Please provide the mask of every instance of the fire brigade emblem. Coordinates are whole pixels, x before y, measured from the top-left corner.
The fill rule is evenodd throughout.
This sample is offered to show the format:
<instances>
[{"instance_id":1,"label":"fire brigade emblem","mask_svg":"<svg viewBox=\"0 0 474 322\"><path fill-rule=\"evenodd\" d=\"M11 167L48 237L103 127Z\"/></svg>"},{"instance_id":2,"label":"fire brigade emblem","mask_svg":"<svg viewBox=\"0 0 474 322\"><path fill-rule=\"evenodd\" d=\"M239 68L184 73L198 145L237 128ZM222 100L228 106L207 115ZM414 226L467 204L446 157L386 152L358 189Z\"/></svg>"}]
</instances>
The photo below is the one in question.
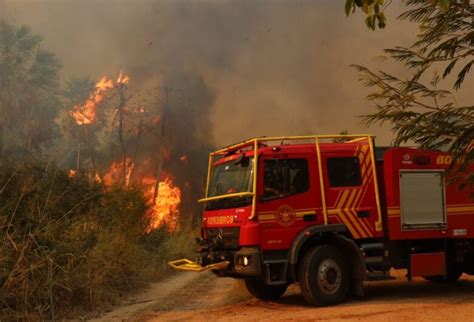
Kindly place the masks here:
<instances>
[{"instance_id":1,"label":"fire brigade emblem","mask_svg":"<svg viewBox=\"0 0 474 322\"><path fill-rule=\"evenodd\" d=\"M283 205L285 206L282 206L277 209L275 217L278 224L284 227L288 227L293 225L295 223L296 219L296 214L295 210L291 207L287 205Z\"/></svg>"}]
</instances>

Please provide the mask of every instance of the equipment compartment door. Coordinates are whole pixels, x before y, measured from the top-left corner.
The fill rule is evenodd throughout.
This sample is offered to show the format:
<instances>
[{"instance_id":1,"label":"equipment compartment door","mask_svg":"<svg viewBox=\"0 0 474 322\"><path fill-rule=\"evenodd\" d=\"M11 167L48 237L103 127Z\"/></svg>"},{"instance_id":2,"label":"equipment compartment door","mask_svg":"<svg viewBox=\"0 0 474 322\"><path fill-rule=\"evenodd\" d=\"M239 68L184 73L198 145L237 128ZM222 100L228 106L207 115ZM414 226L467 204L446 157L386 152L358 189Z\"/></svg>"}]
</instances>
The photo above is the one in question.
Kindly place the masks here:
<instances>
[{"instance_id":1,"label":"equipment compartment door","mask_svg":"<svg viewBox=\"0 0 474 322\"><path fill-rule=\"evenodd\" d=\"M446 228L445 193L443 172L439 171L400 171L400 196L402 227L403 230L424 229L434 228L435 229L442 229Z\"/></svg>"}]
</instances>

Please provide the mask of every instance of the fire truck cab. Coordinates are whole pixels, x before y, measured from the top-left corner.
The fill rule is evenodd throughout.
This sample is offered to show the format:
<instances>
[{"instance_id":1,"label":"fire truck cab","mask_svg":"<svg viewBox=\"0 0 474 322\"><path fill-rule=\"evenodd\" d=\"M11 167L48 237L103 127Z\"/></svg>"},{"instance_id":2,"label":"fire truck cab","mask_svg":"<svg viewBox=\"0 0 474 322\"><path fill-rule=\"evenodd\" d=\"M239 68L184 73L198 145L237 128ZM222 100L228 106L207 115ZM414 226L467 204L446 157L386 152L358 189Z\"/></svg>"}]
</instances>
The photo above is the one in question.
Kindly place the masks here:
<instances>
[{"instance_id":1,"label":"fire truck cab","mask_svg":"<svg viewBox=\"0 0 474 322\"><path fill-rule=\"evenodd\" d=\"M246 287L252 295L263 300L275 300L283 294L289 284L298 282L305 300L311 304L320 306L337 304L345 300L349 294L363 296L363 281L389 279L390 268L407 269L408 280L418 276L436 282L456 281L463 273L474 274L474 200L470 199L471 191L459 189L459 182L451 182L445 174L451 162L451 156L440 151L427 151L406 147L375 147L372 135L320 135L314 136L256 138L210 153L206 197L200 201L205 203L199 247L198 264L187 261L175 261L169 264L177 269L198 271L210 269L217 275L244 279Z\"/></svg>"}]
</instances>

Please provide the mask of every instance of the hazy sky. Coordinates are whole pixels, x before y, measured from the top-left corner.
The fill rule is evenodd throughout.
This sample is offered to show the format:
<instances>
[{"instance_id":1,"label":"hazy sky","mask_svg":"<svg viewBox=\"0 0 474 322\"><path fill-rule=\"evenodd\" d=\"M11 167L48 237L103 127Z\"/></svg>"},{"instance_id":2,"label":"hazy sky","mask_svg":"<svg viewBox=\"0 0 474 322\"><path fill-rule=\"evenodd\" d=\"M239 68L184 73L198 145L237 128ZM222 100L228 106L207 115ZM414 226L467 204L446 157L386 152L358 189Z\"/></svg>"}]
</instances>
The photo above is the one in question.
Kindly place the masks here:
<instances>
[{"instance_id":1,"label":"hazy sky","mask_svg":"<svg viewBox=\"0 0 474 322\"><path fill-rule=\"evenodd\" d=\"M300 0L169 0L165 1L145 0L134 1L100 0L3 0L3 14L11 21L29 25L45 39L44 46L58 55L64 66L63 77L74 75L89 75L95 78L104 75L114 76L122 69L139 83L160 84L164 75L189 73L201 77L214 95L209 117L214 125L210 129L217 144L222 145L254 136L320 133L337 133L345 129L351 132L370 132L379 136L379 142L387 144L391 135L386 128L364 128L357 116L372 111L373 107L363 97L368 93L357 80L357 74L348 66L353 63L374 66L387 66L373 59L385 48L395 45L409 45L417 31L416 26L395 20L402 7L395 0L387 10L388 25L385 30L371 31L366 28L361 14L345 17L343 0ZM402 73L396 65L390 64L390 70ZM469 94L468 99L472 100L474 94Z\"/></svg>"}]
</instances>

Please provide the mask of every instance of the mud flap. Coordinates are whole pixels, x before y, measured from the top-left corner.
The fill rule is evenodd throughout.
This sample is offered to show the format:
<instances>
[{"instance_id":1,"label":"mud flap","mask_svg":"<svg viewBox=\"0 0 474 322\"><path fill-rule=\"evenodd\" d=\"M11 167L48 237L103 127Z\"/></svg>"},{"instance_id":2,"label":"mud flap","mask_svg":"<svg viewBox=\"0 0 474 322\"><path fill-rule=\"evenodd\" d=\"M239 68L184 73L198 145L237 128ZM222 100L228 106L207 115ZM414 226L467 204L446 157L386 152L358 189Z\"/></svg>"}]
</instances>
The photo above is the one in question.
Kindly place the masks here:
<instances>
[{"instance_id":1,"label":"mud flap","mask_svg":"<svg viewBox=\"0 0 474 322\"><path fill-rule=\"evenodd\" d=\"M180 271L184 271L201 272L209 270L218 270L225 269L229 266L230 262L229 261L225 261L217 263L210 264L206 266L202 267L199 263L186 259L180 259L178 260L172 261L168 263L169 266L176 270Z\"/></svg>"},{"instance_id":2,"label":"mud flap","mask_svg":"<svg viewBox=\"0 0 474 322\"><path fill-rule=\"evenodd\" d=\"M363 280L357 279L353 279L351 280L350 293L351 295L357 297L363 297L364 295L364 287Z\"/></svg>"}]
</instances>

